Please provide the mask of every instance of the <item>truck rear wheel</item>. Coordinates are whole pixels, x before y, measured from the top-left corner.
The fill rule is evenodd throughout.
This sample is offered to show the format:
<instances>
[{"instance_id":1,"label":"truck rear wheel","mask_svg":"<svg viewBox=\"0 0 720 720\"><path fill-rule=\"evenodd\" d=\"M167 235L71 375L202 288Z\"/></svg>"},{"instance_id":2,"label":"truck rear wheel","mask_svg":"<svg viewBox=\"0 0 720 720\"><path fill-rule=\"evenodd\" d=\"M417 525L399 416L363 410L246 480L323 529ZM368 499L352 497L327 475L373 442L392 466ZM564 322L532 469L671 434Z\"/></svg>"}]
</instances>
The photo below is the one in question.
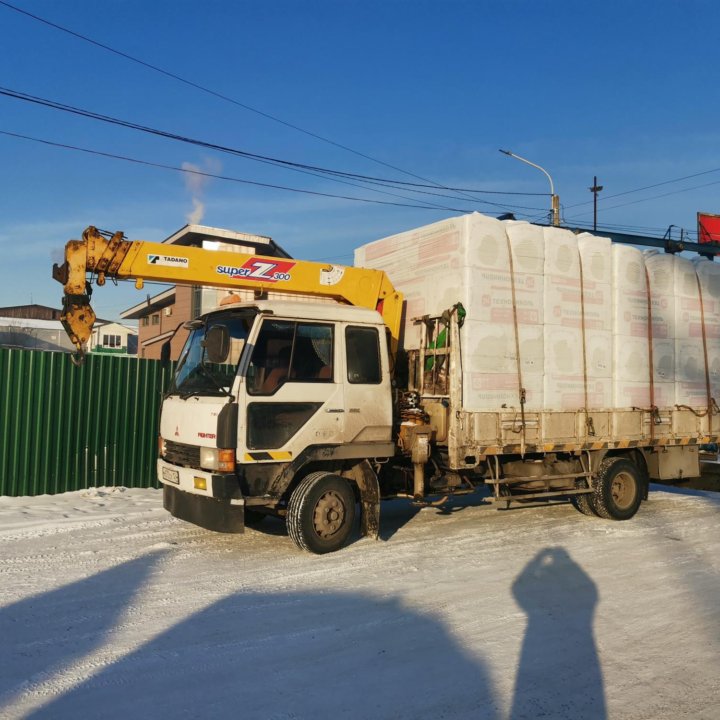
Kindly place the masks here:
<instances>
[{"instance_id":1,"label":"truck rear wheel","mask_svg":"<svg viewBox=\"0 0 720 720\"><path fill-rule=\"evenodd\" d=\"M352 489L344 478L324 472L315 472L304 478L293 492L288 503L286 521L289 536L298 547L316 554L328 553L339 549L346 543L352 530L355 517L355 497Z\"/></svg>"},{"instance_id":2,"label":"truck rear wheel","mask_svg":"<svg viewBox=\"0 0 720 720\"><path fill-rule=\"evenodd\" d=\"M598 516L608 519L621 520L629 519L635 515L640 505L642 497L642 474L636 464L626 458L620 457L611 457L604 459L599 468L595 483L595 492L592 498L591 504Z\"/></svg>"},{"instance_id":3,"label":"truck rear wheel","mask_svg":"<svg viewBox=\"0 0 720 720\"><path fill-rule=\"evenodd\" d=\"M591 491L590 493L575 495L571 496L571 502L578 511L588 516L597 517L597 514L594 508L594 495ZM588 488L588 484L586 478L579 478L575 484L576 489L583 489Z\"/></svg>"}]
</instances>

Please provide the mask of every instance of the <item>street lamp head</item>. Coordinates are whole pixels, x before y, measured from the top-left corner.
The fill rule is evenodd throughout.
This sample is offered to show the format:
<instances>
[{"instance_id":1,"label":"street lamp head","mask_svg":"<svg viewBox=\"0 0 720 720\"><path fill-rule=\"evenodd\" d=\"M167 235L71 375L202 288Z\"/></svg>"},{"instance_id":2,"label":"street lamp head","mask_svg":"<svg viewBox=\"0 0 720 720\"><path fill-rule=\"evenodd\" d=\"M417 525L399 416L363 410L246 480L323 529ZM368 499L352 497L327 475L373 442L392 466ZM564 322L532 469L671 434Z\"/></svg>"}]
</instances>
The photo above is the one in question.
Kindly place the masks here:
<instances>
[{"instance_id":1,"label":"street lamp head","mask_svg":"<svg viewBox=\"0 0 720 720\"><path fill-rule=\"evenodd\" d=\"M507 150L499 149L500 152L516 159L539 170L545 174L550 184L550 193L552 201L552 209L551 207L553 225L559 226L560 222L559 205L559 198L555 193L553 181L549 173L541 166L511 152Z\"/></svg>"}]
</instances>

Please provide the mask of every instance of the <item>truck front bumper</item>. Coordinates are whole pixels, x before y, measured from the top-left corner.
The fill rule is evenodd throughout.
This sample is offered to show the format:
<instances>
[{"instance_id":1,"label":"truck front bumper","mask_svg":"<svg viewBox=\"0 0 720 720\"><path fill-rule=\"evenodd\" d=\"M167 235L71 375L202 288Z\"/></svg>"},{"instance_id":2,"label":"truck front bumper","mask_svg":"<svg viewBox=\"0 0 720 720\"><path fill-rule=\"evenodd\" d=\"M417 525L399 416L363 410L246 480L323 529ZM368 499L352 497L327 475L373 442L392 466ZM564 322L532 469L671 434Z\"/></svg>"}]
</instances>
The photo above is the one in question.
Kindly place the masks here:
<instances>
[{"instance_id":1,"label":"truck front bumper","mask_svg":"<svg viewBox=\"0 0 720 720\"><path fill-rule=\"evenodd\" d=\"M200 470L173 465L159 458L157 464L158 479L163 485L163 505L173 516L210 530L228 533L244 533L244 508L245 502L241 492L237 476L230 474L215 474Z\"/></svg>"},{"instance_id":2,"label":"truck front bumper","mask_svg":"<svg viewBox=\"0 0 720 720\"><path fill-rule=\"evenodd\" d=\"M163 487L163 506L175 517L212 531L227 533L244 533L244 502L243 498L237 499L206 497L182 491L166 483Z\"/></svg>"}]
</instances>

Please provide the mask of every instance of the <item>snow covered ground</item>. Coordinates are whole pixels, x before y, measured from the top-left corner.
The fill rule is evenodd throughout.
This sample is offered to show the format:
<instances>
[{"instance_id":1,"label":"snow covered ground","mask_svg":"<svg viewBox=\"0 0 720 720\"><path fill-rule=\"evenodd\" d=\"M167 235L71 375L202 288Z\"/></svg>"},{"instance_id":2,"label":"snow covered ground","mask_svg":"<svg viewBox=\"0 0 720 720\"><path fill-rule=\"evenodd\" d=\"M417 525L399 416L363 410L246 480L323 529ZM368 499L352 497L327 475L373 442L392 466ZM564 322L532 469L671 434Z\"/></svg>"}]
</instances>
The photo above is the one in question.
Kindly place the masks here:
<instances>
[{"instance_id":1,"label":"snow covered ground","mask_svg":"<svg viewBox=\"0 0 720 720\"><path fill-rule=\"evenodd\" d=\"M720 494L655 489L634 520L622 523L584 517L568 505L500 512L479 500L444 513L398 501L383 505L382 541L358 540L337 554L319 557L298 552L275 519L243 536L216 535L176 520L163 511L159 491L107 489L32 498L0 498L0 718L260 718L264 719L383 718L629 718L720 718Z\"/></svg>"}]
</instances>

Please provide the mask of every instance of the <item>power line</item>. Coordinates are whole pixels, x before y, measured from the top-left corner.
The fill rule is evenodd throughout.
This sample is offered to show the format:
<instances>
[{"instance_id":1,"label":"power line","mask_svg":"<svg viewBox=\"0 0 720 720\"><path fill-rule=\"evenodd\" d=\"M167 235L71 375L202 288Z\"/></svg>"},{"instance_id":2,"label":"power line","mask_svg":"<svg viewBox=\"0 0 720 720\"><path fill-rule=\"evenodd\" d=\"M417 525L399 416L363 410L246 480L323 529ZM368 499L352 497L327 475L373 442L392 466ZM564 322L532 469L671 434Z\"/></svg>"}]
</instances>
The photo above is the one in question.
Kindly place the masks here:
<instances>
[{"instance_id":1,"label":"power line","mask_svg":"<svg viewBox=\"0 0 720 720\"><path fill-rule=\"evenodd\" d=\"M372 180L383 180L387 183L393 183L391 180L350 173L258 154L247 151L181 135L117 118L63 103L7 88L0 87L0 94L15 99L117 126L229 154L263 163L282 167L307 174L315 175L318 173L337 182L348 184L346 178L356 179L362 182ZM539 210L539 208L529 208L522 206L503 204L472 198L472 202L507 210L513 208ZM414 191L401 181L401 186L407 190ZM438 209L447 209L442 206L434 205ZM461 199L449 196L442 196L451 199Z\"/></svg>"},{"instance_id":2,"label":"power line","mask_svg":"<svg viewBox=\"0 0 720 720\"><path fill-rule=\"evenodd\" d=\"M720 180L708 183L665 193L633 201L627 203L623 203L609 207L604 207L602 211L607 211L619 208L650 201L703 188L715 185L720 184ZM584 215L582 214L573 217L581 217ZM666 184L667 183L661 183L657 185ZM707 173L699 173L703 175Z\"/></svg>"},{"instance_id":3,"label":"power line","mask_svg":"<svg viewBox=\"0 0 720 720\"><path fill-rule=\"evenodd\" d=\"M390 168L428 182L426 178L421 177L362 153L342 144L307 130L287 121L216 91L148 62L100 42L68 28L22 9L9 3L4 0L0 0L0 5L74 37L165 76L242 108L314 138ZM436 183L435 187L442 187Z\"/></svg>"},{"instance_id":4,"label":"power line","mask_svg":"<svg viewBox=\"0 0 720 720\"><path fill-rule=\"evenodd\" d=\"M220 149L252 159L261 160L303 169L309 169L327 174L384 184L390 186L400 186L408 188L439 188L454 192L485 194L535 196L547 196L549 193L535 193L489 190L474 188L452 187L439 186L435 184L423 184L387 178L371 176L326 168L318 166L294 162L270 156L261 155L242 150L228 148L212 145L213 149ZM121 124L127 127L157 133L175 139L189 140L166 131L155 130L134 123L44 98L0 86L0 93L12 98L47 106L56 109L77 114L94 119Z\"/></svg>"},{"instance_id":5,"label":"power line","mask_svg":"<svg viewBox=\"0 0 720 720\"><path fill-rule=\"evenodd\" d=\"M430 187L459 192L466 192L459 189L453 189L424 177L378 159L289 122L195 82L148 62L100 42L80 33L36 15L3 0L0 0L0 5L46 25L146 68L225 101L309 136L386 167L431 184ZM472 190L467 192L485 192ZM470 196L464 199L474 200Z\"/></svg>"},{"instance_id":6,"label":"power line","mask_svg":"<svg viewBox=\"0 0 720 720\"><path fill-rule=\"evenodd\" d=\"M697 173L638 188L629 190L599 198L600 201L607 200L662 186L713 173L720 172L720 168L716 168ZM566 206L566 209L590 204L594 201L590 200ZM655 196L659 198L664 196Z\"/></svg>"},{"instance_id":7,"label":"power line","mask_svg":"<svg viewBox=\"0 0 720 720\"><path fill-rule=\"evenodd\" d=\"M468 213L472 210L458 208L410 204L347 196L249 180L159 163L77 146L47 140L8 131L0 130L1 135L22 139L56 147L146 166L232 182L317 196L368 203L410 208L431 210L440 209L452 212Z\"/></svg>"},{"instance_id":8,"label":"power line","mask_svg":"<svg viewBox=\"0 0 720 720\"><path fill-rule=\"evenodd\" d=\"M517 193L458 188L451 188L413 173L315 133L200 84L160 67L93 39L78 32L11 4L5 0L0 0L0 5L80 40L184 84L195 89L218 98L292 129L366 159L431 184L423 185L368 177L317 168L317 172L331 173L335 172L339 175L353 176L358 179L369 183L414 185L416 187L432 187L455 192L513 195L546 195L546 193ZM614 198L720 171L720 167L705 171L602 197L601 202ZM565 210L589 204L593 201L586 201L565 206ZM602 209L609 210L644 201L640 200ZM675 193L655 196L646 200L661 198ZM710 183L687 190L702 188L717 183ZM497 207L506 207L496 203ZM475 200L469 197L463 199Z\"/></svg>"}]
</instances>

